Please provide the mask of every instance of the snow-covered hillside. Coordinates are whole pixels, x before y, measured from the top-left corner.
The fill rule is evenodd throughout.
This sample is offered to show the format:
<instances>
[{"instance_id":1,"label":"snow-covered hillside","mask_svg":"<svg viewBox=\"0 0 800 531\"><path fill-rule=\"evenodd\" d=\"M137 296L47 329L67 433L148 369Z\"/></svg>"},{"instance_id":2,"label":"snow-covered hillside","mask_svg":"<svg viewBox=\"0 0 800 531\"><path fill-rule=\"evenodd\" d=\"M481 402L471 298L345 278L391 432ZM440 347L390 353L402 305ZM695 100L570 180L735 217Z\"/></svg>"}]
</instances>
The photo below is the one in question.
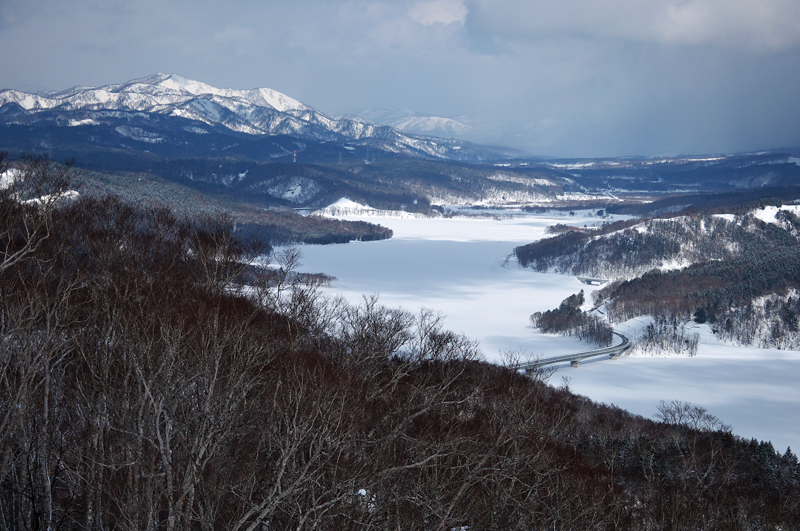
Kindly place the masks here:
<instances>
[{"instance_id":1,"label":"snow-covered hillside","mask_svg":"<svg viewBox=\"0 0 800 531\"><path fill-rule=\"evenodd\" d=\"M338 218L343 217L361 216L362 217L397 217L404 218L427 217L425 216L398 210L381 210L353 201L348 198L343 197L328 206L313 212L313 215Z\"/></svg>"},{"instance_id":2,"label":"snow-covered hillside","mask_svg":"<svg viewBox=\"0 0 800 531\"><path fill-rule=\"evenodd\" d=\"M762 240L771 242L785 233L791 240L800 236L800 205L785 205L780 207L768 206L740 214L690 215L643 220L607 227L595 232L562 236L552 240L518 248L517 253L523 263L539 271L551 270L555 272L606 278L633 278L652 270L668 271L711 260L723 260L738 256Z\"/></svg>"}]
</instances>

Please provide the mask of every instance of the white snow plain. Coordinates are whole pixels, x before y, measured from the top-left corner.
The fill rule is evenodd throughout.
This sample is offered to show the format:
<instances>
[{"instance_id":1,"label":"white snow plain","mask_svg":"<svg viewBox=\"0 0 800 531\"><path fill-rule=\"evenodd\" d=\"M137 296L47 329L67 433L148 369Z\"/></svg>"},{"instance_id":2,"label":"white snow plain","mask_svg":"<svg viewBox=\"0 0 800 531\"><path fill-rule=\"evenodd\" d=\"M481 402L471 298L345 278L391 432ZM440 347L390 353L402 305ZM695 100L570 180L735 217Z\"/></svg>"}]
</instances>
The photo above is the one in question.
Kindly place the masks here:
<instances>
[{"instance_id":1,"label":"white snow plain","mask_svg":"<svg viewBox=\"0 0 800 531\"><path fill-rule=\"evenodd\" d=\"M525 356L551 356L588 350L592 347L571 338L541 334L530 327L529 314L556 307L564 298L583 289L588 296L593 289L570 276L538 273L519 268L511 256L514 247L545 237L545 227L558 223L589 225L602 221L588 212L576 212L575 216L559 213L501 219L379 217L374 215L347 216L343 219L371 221L391 228L395 234L391 240L320 246L302 246L302 272L323 272L339 279L327 292L358 304L364 294L378 293L382 304L417 312L422 306L445 314L445 327L479 340L487 361L502 362L501 351L514 350ZM594 400L614 404L632 412L651 418L660 400L682 400L701 405L730 425L738 436L771 441L782 453L788 445L800 449L800 386L800 356L798 352L738 347L720 343L706 326L696 327L702 339L696 356L624 356L617 360L597 359L584 361L579 369L562 363L550 381L556 386L567 376L571 390ZM634 322L617 327L623 333L639 328Z\"/></svg>"}]
</instances>

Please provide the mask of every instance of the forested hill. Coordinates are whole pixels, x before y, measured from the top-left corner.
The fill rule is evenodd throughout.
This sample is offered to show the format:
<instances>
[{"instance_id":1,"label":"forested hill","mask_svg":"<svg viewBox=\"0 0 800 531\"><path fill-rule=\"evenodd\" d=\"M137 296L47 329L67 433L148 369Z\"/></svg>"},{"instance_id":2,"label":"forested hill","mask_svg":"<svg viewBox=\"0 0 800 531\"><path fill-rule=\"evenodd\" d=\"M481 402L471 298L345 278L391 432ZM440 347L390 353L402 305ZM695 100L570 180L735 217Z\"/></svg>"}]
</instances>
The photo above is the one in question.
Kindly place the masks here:
<instances>
[{"instance_id":1,"label":"forested hill","mask_svg":"<svg viewBox=\"0 0 800 531\"><path fill-rule=\"evenodd\" d=\"M721 214L693 213L649 219L628 220L605 225L598 230L576 229L514 249L521 265L539 271L554 270L555 272L606 278L630 278L654 269L666 270L714 260L725 260L750 254L797 246L800 226L800 207L796 205L782 206L775 200L773 204L744 209L738 214Z\"/></svg>"},{"instance_id":2,"label":"forested hill","mask_svg":"<svg viewBox=\"0 0 800 531\"><path fill-rule=\"evenodd\" d=\"M797 529L800 525L800 466L794 452L777 453L770 443L741 439L705 409L679 402L663 403L651 421L547 385L542 372L527 376L481 360L476 342L443 329L436 315L387 308L370 298L358 307L322 297L315 284L290 273L297 256L286 252L276 272L248 269L252 253L221 218L179 216L164 207L137 206L113 197L70 199L67 180L43 172L43 179L25 179L0 188L0 489L0 520L4 529L297 530L440 529L738 529Z\"/></svg>"},{"instance_id":3,"label":"forested hill","mask_svg":"<svg viewBox=\"0 0 800 531\"><path fill-rule=\"evenodd\" d=\"M98 198L116 196L128 202L155 207L164 207L177 214L194 218L213 217L222 212L236 225L236 235L246 240L257 239L267 254L271 246L299 243L314 244L344 243L352 241L371 241L391 238L393 234L390 228L367 222L332 219L321 216L302 216L292 208L282 207L266 209L247 201L240 201L166 180L150 174L133 172L111 174L76 168L72 161L62 164L57 163L48 155L26 155L19 159L9 161L5 153L0 152L0 182L9 183L16 179L20 181L56 171L68 174L76 191L83 196Z\"/></svg>"},{"instance_id":4,"label":"forested hill","mask_svg":"<svg viewBox=\"0 0 800 531\"><path fill-rule=\"evenodd\" d=\"M675 323L694 318L701 322L710 322L721 337L743 344L783 348L800 348L800 336L798 324L800 278L800 206L771 201L740 207L729 213L688 213L653 219L625 221L607 225L596 231L578 229L517 248L515 252L521 264L539 271L552 270L558 272L617 280L599 292L599 300L606 302L611 320L622 321L641 315L649 315Z\"/></svg>"}]
</instances>

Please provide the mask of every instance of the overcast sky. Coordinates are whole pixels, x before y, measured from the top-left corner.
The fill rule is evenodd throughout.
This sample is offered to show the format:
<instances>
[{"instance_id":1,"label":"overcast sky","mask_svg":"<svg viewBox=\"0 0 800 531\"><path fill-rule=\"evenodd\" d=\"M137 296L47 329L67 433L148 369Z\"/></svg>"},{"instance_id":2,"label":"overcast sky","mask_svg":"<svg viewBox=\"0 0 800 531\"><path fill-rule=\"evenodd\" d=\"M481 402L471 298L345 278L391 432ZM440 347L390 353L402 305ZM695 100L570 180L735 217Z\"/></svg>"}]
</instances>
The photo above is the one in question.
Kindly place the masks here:
<instances>
[{"instance_id":1,"label":"overcast sky","mask_svg":"<svg viewBox=\"0 0 800 531\"><path fill-rule=\"evenodd\" d=\"M0 88L38 91L117 83L158 72L175 73L223 88L271 87L333 116L368 109L406 109L437 116L466 116L482 131L483 139L522 148L533 154L555 156L603 156L733 152L800 145L800 0L280 0L0 0Z\"/></svg>"}]
</instances>

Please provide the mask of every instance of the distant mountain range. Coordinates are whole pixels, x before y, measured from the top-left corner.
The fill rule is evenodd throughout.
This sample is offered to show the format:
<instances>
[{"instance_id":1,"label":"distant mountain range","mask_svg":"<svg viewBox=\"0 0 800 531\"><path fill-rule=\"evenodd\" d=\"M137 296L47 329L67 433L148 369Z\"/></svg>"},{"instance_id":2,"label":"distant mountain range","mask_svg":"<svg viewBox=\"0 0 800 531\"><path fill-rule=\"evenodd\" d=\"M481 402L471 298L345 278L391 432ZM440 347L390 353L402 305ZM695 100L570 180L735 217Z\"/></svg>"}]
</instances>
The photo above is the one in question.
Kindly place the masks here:
<instances>
[{"instance_id":1,"label":"distant mountain range","mask_svg":"<svg viewBox=\"0 0 800 531\"><path fill-rule=\"evenodd\" d=\"M322 208L344 197L378 208L426 212L447 207L535 207L596 208L678 210L690 204L708 203L707 193L735 194L737 201L753 197L768 197L778 187L793 187L800 183L800 150L791 149L752 154L674 157L559 160L528 158L513 150L436 137L432 133L447 137L470 134L468 119L425 116L409 111L366 110L357 116L332 117L284 94L266 88L247 90L221 89L172 74L157 74L120 84L97 87L77 87L60 92L29 94L14 90L0 90L0 151L8 151L13 159L25 153L45 153L57 160L75 158L80 168L111 176L95 183L131 197L143 194L142 181L155 187L159 179L216 198L257 207ZM152 193L171 203L174 193Z\"/></svg>"},{"instance_id":2,"label":"distant mountain range","mask_svg":"<svg viewBox=\"0 0 800 531\"><path fill-rule=\"evenodd\" d=\"M346 155L360 146L388 154L431 159L475 161L505 158L517 154L513 150L478 146L464 141L409 134L387 125L377 125L357 117L334 118L279 92L266 88L247 90L221 89L176 75L161 73L123 83L98 87L80 87L39 95L10 90L0 90L0 125L14 125L24 127L42 127L51 126L75 128L73 136L77 142L124 148L132 145L149 146L162 155L167 155L171 146L173 156L186 156L187 143L232 154L244 151L250 157L265 159L285 157L311 147L304 143L293 146L284 142L273 143L265 140L278 137L287 137L305 142L341 144L339 152ZM439 118L439 127L423 126L424 120L417 120L416 129L430 134L456 126ZM408 129L410 121L399 124ZM212 135L196 142L202 135Z\"/></svg>"}]
</instances>

